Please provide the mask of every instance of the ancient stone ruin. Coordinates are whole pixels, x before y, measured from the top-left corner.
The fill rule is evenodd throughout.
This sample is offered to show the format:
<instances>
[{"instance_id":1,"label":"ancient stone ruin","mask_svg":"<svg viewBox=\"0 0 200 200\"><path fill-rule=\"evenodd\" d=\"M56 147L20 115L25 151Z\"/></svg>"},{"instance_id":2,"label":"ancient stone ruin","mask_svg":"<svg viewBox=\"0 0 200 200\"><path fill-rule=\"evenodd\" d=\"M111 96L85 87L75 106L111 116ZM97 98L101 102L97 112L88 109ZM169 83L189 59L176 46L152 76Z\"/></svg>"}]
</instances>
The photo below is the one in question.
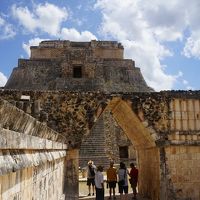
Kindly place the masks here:
<instances>
[{"instance_id":1,"label":"ancient stone ruin","mask_svg":"<svg viewBox=\"0 0 200 200\"><path fill-rule=\"evenodd\" d=\"M4 89L0 91L0 190L0 199L42 199L46 200L69 199L78 199L78 174L80 149L92 134L96 134L103 129L104 140L100 142L106 144L105 159L113 158L112 156L121 145L117 143L119 134L118 129L122 130L137 152L137 162L140 173L138 189L140 194L153 200L200 200L200 174L200 91L171 91L155 92L147 86L138 68L135 67L132 60L123 59L123 46L116 42L108 42L96 41L86 42L54 41L44 41L37 47L31 47L31 58L26 60L19 60L19 66L14 69ZM110 134L109 133L115 123L117 124L117 130ZM110 144L116 139L115 145Z\"/></svg>"},{"instance_id":2,"label":"ancient stone ruin","mask_svg":"<svg viewBox=\"0 0 200 200\"><path fill-rule=\"evenodd\" d=\"M7 89L30 90L57 90L86 92L91 91L101 91L106 93L121 92L125 93L130 92L148 92L153 90L147 86L142 76L139 68L136 68L133 60L123 58L123 47L120 43L109 41L74 42L67 41L42 41L39 46L31 47L31 55L30 59L19 59L18 67L14 69L12 74L5 87ZM94 160L96 165L102 164L106 167L109 166L110 160L114 160L119 163L120 160L126 160L135 159L135 152L130 141L119 127L114 121L109 113L105 112L97 122L90 132L91 133L82 143L80 150L80 155L79 164L81 168L87 166L88 160ZM60 132L61 130L55 129ZM111 123L105 123L109 121Z\"/></svg>"},{"instance_id":3,"label":"ancient stone ruin","mask_svg":"<svg viewBox=\"0 0 200 200\"><path fill-rule=\"evenodd\" d=\"M133 60L123 58L123 47L120 43L108 41L75 42L65 41L42 41L38 47L31 47L31 55L30 59L19 59L18 63L18 67L15 67L5 87L7 89L32 90L56 90L79 91L103 91L107 93L112 92L145 92L150 90L150 89L145 82L138 67L137 69Z\"/></svg>"}]
</instances>

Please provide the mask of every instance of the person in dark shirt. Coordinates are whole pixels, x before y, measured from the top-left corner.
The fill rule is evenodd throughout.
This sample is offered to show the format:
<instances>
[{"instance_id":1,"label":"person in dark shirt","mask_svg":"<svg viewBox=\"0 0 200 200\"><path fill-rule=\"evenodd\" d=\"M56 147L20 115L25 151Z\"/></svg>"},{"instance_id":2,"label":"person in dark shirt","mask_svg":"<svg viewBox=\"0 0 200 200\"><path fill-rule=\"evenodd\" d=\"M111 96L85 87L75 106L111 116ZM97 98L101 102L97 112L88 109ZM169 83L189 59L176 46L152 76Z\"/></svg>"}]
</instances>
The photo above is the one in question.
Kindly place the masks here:
<instances>
[{"instance_id":1,"label":"person in dark shirt","mask_svg":"<svg viewBox=\"0 0 200 200\"><path fill-rule=\"evenodd\" d=\"M134 163L131 163L130 165L131 169L129 174L130 178L130 180L129 178L130 182L133 192L133 199L136 199L137 191L136 189L138 181L138 170L135 166Z\"/></svg>"}]
</instances>

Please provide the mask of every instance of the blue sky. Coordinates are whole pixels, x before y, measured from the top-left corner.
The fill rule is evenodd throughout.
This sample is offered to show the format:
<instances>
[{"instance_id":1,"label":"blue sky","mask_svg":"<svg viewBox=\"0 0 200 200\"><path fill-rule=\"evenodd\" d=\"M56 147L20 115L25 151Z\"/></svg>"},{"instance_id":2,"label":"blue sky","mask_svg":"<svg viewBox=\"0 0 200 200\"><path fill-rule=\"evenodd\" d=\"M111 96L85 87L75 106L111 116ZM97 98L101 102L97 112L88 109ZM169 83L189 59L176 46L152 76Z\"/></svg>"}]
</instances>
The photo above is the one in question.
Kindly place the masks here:
<instances>
[{"instance_id":1,"label":"blue sky","mask_svg":"<svg viewBox=\"0 0 200 200\"><path fill-rule=\"evenodd\" d=\"M164 90L200 90L200 84L199 78L200 70L200 0L190 0L190 2L183 0L175 0L171 1L155 0L150 1L138 0L53 0L49 0L45 1L41 0L0 0L0 86L4 86L13 69L17 66L18 58L29 58L29 47L33 45L38 45L41 40L56 39L78 41L89 41L93 39L100 40L115 40L121 42L124 47L124 57L135 60L136 66L140 68L147 84L157 91Z\"/></svg>"}]
</instances>

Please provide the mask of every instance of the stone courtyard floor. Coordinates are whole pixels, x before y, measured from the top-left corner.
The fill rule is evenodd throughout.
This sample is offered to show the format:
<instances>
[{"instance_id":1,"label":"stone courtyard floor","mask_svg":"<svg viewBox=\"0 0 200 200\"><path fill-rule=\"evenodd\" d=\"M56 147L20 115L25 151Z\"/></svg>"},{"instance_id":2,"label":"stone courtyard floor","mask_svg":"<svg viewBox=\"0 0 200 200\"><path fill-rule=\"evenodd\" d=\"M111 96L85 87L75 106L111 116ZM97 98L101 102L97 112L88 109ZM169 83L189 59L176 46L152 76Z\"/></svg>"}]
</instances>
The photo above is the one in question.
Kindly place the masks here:
<instances>
[{"instance_id":1,"label":"stone courtyard floor","mask_svg":"<svg viewBox=\"0 0 200 200\"><path fill-rule=\"evenodd\" d=\"M84 197L79 197L79 200L95 200L95 196L86 197L88 196ZM144 198L139 195L137 196L137 200L149 200L151 199ZM132 194L128 194L128 200L132 200ZM120 200L119 194L117 194L116 197L117 200ZM108 200L108 196L109 198L108 194L104 196L106 197L103 199Z\"/></svg>"},{"instance_id":2,"label":"stone courtyard floor","mask_svg":"<svg viewBox=\"0 0 200 200\"><path fill-rule=\"evenodd\" d=\"M88 198L87 194L88 196L88 188L86 184L86 180L84 179L83 179L79 181L79 200L95 200L95 196L89 196ZM103 199L108 200L109 195L109 191L105 186L105 198ZM129 189L128 200L131 200L132 198L132 190L130 186L129 185ZM142 196L138 195L137 200L149 200L149 199L141 197ZM121 199L119 198L118 187L116 187L116 196L117 200ZM105 184L106 186L106 183Z\"/></svg>"}]
</instances>

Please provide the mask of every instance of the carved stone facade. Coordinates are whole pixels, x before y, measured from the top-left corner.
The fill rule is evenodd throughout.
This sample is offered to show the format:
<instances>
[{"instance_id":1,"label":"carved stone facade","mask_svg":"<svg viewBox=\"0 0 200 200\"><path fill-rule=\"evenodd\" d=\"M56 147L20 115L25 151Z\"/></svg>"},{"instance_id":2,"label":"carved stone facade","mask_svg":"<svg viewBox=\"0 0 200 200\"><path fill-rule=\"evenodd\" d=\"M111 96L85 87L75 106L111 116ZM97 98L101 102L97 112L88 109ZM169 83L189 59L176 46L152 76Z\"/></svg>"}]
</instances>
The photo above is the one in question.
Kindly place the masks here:
<instances>
[{"instance_id":1,"label":"carved stone facade","mask_svg":"<svg viewBox=\"0 0 200 200\"><path fill-rule=\"evenodd\" d=\"M154 92L143 82L142 86L138 82L134 84L125 81L125 76L118 68L116 74L108 72L115 70L115 66L127 66L133 68L131 73L137 71L132 61L122 59L123 49L120 44L111 42L103 42L75 43L67 41L60 41L54 42L50 41L41 43L39 47L32 47L31 60L22 60L11 76L7 84L6 89L0 90L0 106L0 199L4 200L11 199L38 199L39 191L45 200L55 200L64 198L67 200L78 199L78 164L79 156L78 152L85 139L92 134L92 129L96 126L101 125L101 120L105 120L103 127L107 154L112 158L115 146L111 146L111 142L115 139L111 133L115 128L115 122L119 125L137 151L137 161L140 174L138 188L140 194L154 200L200 200L199 190L200 186L199 168L200 158L200 91L176 91ZM80 68L80 59L85 58L85 71ZM68 80L74 87L67 91L65 87ZM80 75L95 77L94 79L80 79ZM91 62L90 56L94 58L101 68ZM66 77L72 76L74 72L79 77L69 78L66 82ZM92 66L93 71L86 70L87 66ZM109 85L110 78L116 83ZM121 75L124 77L121 84L119 80ZM121 134L117 129L117 137ZM65 62L59 57L62 55ZM71 70L74 63L76 67ZM71 64L65 61L69 59ZM83 88L78 87L83 84ZM81 93L77 88L81 88ZM72 89L77 90L72 93ZM55 182L52 183L52 177ZM53 90L59 88L61 90Z\"/></svg>"},{"instance_id":2,"label":"carved stone facade","mask_svg":"<svg viewBox=\"0 0 200 200\"><path fill-rule=\"evenodd\" d=\"M198 192L200 183L197 171L199 169L200 137L199 120L200 106L200 91L189 92L175 92L145 93L115 94L93 93L74 93L59 91L61 92L11 91L5 90L0 93L2 98L6 99L16 105L31 111L35 114L35 108L36 102L40 102L40 108L37 116L40 120L40 113L46 113L47 125L57 130L61 130L60 134L64 136L66 142L70 141L70 146L72 149L80 147L81 142L87 137L97 118L102 115L103 111L109 110L115 120L123 130L129 139L134 145L137 151L138 166L140 171L139 188L139 192L144 195L156 200L169 200L174 199L178 200L189 199L196 200L200 197ZM21 94L30 96L30 108L24 107L24 103L21 99ZM187 106L183 109L178 109L182 104L182 100ZM183 116L187 125L181 126L172 124L183 124ZM72 158L78 167L77 155ZM71 188L71 174L67 185ZM1 126L12 127L7 122ZM85 109L91 112L85 112L84 109ZM67 126L69 129L62 129ZM70 115L70 120L66 116ZM43 134L39 131L42 136Z\"/></svg>"},{"instance_id":3,"label":"carved stone facade","mask_svg":"<svg viewBox=\"0 0 200 200\"><path fill-rule=\"evenodd\" d=\"M59 41L42 41L39 46L31 47L31 55L30 59L19 59L18 67L14 69L12 74L5 87L7 89L17 89L22 90L26 89L31 90L54 90L77 91L102 91L107 93L110 92L142 92L153 91L146 84L140 72L140 69L135 67L135 64L133 60L123 58L123 47L121 44L114 41L101 41L81 42ZM106 151L102 150L102 157L109 159L104 162L104 166L108 167L109 160L113 159L117 162L119 161L119 154L120 150L119 146L127 148L127 154L131 154L131 155L125 157L132 157L132 153L130 146L130 141L125 143L125 140L119 143L116 139L120 139L119 135L126 138L128 140L126 136L122 134L116 134L124 132L114 126L112 130L108 123L107 126L103 125L101 129L98 129L99 133L103 134L107 127L114 136L116 142L112 152L109 146L105 145ZM97 155L92 155L94 151L93 151L86 156L84 153L85 161L82 163L88 163L86 162L91 159ZM84 148L84 152L88 149L83 143ZM97 146L101 146L100 142L94 145ZM99 158L99 162L96 162L97 166L101 163ZM107 120L103 120L104 125ZM80 163L81 167L85 166L81 163ZM90 136L94 135L92 131Z\"/></svg>"},{"instance_id":4,"label":"carved stone facade","mask_svg":"<svg viewBox=\"0 0 200 200\"><path fill-rule=\"evenodd\" d=\"M107 41L76 42L64 41L42 41L38 47L31 47L31 55L30 59L19 59L18 66L13 71L5 87L7 89L32 90L54 90L77 91L94 91L115 92L152 91L145 82L138 67L137 69L133 60L123 58L123 47L120 43Z\"/></svg>"},{"instance_id":5,"label":"carved stone facade","mask_svg":"<svg viewBox=\"0 0 200 200\"><path fill-rule=\"evenodd\" d=\"M18 200L32 199L45 200L54 200L56 199L65 200L66 195L70 193L66 186L66 180L67 170L68 168L71 174L72 170L67 166L70 161L70 155L74 151L70 151L67 145L63 142L59 142L61 135L22 111L4 100L0 99L0 200L9 200L13 199ZM77 195L77 186L71 192ZM75 184L78 185L77 177L74 175ZM73 163L73 166L77 167L77 163Z\"/></svg>"}]
</instances>

